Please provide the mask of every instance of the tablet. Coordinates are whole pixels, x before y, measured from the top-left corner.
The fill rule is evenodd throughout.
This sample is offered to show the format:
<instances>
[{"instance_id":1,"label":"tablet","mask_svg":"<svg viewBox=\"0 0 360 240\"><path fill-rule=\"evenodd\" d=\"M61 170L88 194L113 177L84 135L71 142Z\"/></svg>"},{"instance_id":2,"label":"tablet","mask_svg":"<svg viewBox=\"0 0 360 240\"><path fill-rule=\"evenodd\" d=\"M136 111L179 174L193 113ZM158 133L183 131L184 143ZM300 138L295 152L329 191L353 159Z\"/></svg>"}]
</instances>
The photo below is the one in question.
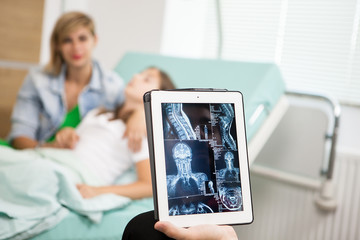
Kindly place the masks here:
<instances>
[{"instance_id":1,"label":"tablet","mask_svg":"<svg viewBox=\"0 0 360 240\"><path fill-rule=\"evenodd\" d=\"M253 215L250 184L248 159L242 94L237 91L198 90L178 90L162 91L156 90L145 93L144 100L150 157L155 216L156 220L168 221L178 226L185 227L201 224L245 224L253 222Z\"/></svg>"}]
</instances>

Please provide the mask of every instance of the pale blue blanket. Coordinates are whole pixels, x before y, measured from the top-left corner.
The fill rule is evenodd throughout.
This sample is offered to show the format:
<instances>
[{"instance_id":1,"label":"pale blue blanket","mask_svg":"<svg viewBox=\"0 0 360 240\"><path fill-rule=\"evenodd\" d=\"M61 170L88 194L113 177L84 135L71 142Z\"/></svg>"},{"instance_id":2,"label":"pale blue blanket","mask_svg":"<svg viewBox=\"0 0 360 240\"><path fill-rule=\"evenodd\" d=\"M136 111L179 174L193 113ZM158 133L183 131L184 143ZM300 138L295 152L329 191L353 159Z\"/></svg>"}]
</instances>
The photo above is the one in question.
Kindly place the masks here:
<instances>
[{"instance_id":1,"label":"pale blue blanket","mask_svg":"<svg viewBox=\"0 0 360 240\"><path fill-rule=\"evenodd\" d=\"M101 195L97 197L89 199L83 199L76 187L75 183L85 183L91 185L99 185L102 183L82 165L69 150L44 149L30 150L16 150L6 147L0 146L0 239L23 239L28 238L54 226L64 218L68 213L70 209L89 218L95 222L101 221L103 211L119 208L126 206L131 200L127 197L123 197L112 194Z\"/></svg>"}]
</instances>

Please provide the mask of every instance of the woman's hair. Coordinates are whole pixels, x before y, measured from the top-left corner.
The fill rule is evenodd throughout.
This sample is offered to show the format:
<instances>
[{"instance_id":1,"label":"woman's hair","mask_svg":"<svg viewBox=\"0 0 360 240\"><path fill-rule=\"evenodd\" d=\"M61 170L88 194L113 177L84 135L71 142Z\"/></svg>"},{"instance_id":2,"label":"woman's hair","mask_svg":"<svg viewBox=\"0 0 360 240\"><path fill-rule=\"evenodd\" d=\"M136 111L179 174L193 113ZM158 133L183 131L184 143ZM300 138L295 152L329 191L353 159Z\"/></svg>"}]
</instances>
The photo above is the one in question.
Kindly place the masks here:
<instances>
[{"instance_id":1,"label":"woman's hair","mask_svg":"<svg viewBox=\"0 0 360 240\"><path fill-rule=\"evenodd\" d=\"M51 35L50 42L50 58L49 62L45 67L45 71L48 73L56 76L60 73L62 65L64 62L64 60L59 49L59 47L62 42L66 37L66 36L79 27L84 27L88 28L92 35L95 36L95 27L94 22L91 17L81 12L74 11L72 12L68 12L62 15L57 21Z\"/></svg>"}]
</instances>

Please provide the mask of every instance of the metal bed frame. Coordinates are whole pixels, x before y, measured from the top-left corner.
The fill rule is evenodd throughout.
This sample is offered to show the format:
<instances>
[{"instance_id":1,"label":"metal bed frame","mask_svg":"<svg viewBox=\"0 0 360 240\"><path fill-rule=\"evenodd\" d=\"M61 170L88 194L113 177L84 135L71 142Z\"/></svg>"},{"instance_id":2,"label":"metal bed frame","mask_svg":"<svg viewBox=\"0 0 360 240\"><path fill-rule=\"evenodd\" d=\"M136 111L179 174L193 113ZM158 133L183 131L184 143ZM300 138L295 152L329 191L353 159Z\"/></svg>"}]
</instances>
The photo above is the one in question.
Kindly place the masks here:
<instances>
[{"instance_id":1,"label":"metal bed frame","mask_svg":"<svg viewBox=\"0 0 360 240\"><path fill-rule=\"evenodd\" d=\"M316 179L316 180L296 174L274 169L255 163L251 165L251 172L260 175L280 181L316 190L318 192L315 198L316 205L321 209L327 211L332 211L336 209L337 205L335 198L335 192L333 180L333 175L335 163L336 147L340 119L341 109L338 101L326 95L317 93L296 91L286 91L286 95L304 98L310 98L324 101L330 106L332 121L331 125L325 137L326 141L329 141L329 148L324 150L329 152L325 159L324 166L320 172L320 179Z\"/></svg>"}]
</instances>

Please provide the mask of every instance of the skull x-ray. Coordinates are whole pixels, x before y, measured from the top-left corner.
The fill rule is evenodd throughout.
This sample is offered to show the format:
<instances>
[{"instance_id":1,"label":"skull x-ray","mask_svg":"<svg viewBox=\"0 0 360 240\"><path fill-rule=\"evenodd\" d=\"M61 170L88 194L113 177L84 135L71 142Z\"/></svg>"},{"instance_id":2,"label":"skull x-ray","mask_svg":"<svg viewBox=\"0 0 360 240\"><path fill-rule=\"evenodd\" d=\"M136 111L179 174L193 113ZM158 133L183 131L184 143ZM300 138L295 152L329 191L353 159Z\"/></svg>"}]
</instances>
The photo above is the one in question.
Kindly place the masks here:
<instances>
[{"instance_id":1,"label":"skull x-ray","mask_svg":"<svg viewBox=\"0 0 360 240\"><path fill-rule=\"evenodd\" d=\"M162 109L166 170L167 191L169 207L169 215L178 215L199 214L219 212L238 211L243 211L241 185L238 158L238 149L236 136L235 111L233 104L206 104L162 103Z\"/></svg>"}]
</instances>

